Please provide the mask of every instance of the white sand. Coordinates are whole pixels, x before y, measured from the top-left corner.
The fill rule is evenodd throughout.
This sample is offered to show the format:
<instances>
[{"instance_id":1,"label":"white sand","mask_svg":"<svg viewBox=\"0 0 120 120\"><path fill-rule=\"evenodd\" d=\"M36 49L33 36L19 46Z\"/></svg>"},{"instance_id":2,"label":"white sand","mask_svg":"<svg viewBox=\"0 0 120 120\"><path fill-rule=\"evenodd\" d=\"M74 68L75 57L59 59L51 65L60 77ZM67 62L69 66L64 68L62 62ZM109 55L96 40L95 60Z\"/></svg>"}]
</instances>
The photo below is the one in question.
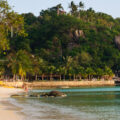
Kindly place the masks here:
<instances>
[{"instance_id":1,"label":"white sand","mask_svg":"<svg viewBox=\"0 0 120 120\"><path fill-rule=\"evenodd\" d=\"M2 104L0 104L0 120L23 120L22 117L23 116L18 115L15 111L11 110L7 110L7 106L6 106ZM0 101L3 101L9 97L11 96L9 95L15 94L19 92L23 92L22 91L21 89L7 88L0 87Z\"/></svg>"}]
</instances>

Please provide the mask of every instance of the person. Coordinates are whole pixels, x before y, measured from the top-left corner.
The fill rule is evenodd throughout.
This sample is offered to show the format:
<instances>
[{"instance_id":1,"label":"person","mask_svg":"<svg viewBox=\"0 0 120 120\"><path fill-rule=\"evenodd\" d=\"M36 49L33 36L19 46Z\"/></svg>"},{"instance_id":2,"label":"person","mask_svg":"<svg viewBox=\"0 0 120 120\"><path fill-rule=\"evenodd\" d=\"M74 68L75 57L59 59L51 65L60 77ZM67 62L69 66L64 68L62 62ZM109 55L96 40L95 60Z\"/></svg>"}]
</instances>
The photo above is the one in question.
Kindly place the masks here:
<instances>
[{"instance_id":1,"label":"person","mask_svg":"<svg viewBox=\"0 0 120 120\"><path fill-rule=\"evenodd\" d=\"M28 85L25 83L24 82L22 87L27 94L28 92Z\"/></svg>"}]
</instances>

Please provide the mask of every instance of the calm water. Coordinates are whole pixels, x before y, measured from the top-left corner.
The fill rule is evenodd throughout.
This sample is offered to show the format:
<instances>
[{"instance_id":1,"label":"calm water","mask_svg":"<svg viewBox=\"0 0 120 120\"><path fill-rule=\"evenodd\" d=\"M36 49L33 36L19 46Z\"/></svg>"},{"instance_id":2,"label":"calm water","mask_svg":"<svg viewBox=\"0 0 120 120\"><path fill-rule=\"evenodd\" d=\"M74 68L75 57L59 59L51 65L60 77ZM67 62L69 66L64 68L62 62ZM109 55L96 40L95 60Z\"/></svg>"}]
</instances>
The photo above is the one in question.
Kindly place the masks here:
<instances>
[{"instance_id":1,"label":"calm water","mask_svg":"<svg viewBox=\"0 0 120 120\"><path fill-rule=\"evenodd\" d=\"M100 88L82 88L62 89L56 89L58 90L66 93L68 96L64 98L15 98L17 99L10 98L11 102L22 108L22 113L23 111L26 115L26 116L25 120L120 120L120 87L104 87ZM34 90L31 92L47 92L52 90Z\"/></svg>"}]
</instances>

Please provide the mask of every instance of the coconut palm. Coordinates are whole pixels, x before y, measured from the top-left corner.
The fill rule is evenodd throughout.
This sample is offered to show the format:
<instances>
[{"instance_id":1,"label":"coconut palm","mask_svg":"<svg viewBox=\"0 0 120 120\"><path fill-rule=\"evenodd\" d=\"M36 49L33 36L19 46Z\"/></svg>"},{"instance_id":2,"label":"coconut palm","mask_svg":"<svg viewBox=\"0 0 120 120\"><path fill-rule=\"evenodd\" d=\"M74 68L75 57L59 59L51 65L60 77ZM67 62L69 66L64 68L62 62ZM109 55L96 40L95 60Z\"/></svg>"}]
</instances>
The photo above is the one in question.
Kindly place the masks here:
<instances>
[{"instance_id":1,"label":"coconut palm","mask_svg":"<svg viewBox=\"0 0 120 120\"><path fill-rule=\"evenodd\" d=\"M8 67L11 68L12 72L14 77L16 77L16 75L19 75L21 78L21 80L24 80L26 76L27 72L29 72L31 69L31 64L32 64L29 56L26 51L22 50L19 50L17 53L13 52L15 53L11 53L7 56L8 60Z\"/></svg>"},{"instance_id":2,"label":"coconut palm","mask_svg":"<svg viewBox=\"0 0 120 120\"><path fill-rule=\"evenodd\" d=\"M77 5L74 5L76 4L72 1L70 4L69 8L71 9L71 14L74 15L77 11L77 7L78 9Z\"/></svg>"},{"instance_id":3,"label":"coconut palm","mask_svg":"<svg viewBox=\"0 0 120 120\"><path fill-rule=\"evenodd\" d=\"M65 59L65 57L63 58L64 62L64 68L63 66L64 74L64 78L65 76L65 75L69 74L67 75L71 76L72 65L73 63L73 58L71 56L67 56Z\"/></svg>"},{"instance_id":4,"label":"coconut palm","mask_svg":"<svg viewBox=\"0 0 120 120\"><path fill-rule=\"evenodd\" d=\"M37 82L38 75L42 75L43 73L43 69L45 65L45 61L41 58L39 57L35 57L32 59L33 63L33 69L32 74L35 75L35 79Z\"/></svg>"},{"instance_id":5,"label":"coconut palm","mask_svg":"<svg viewBox=\"0 0 120 120\"><path fill-rule=\"evenodd\" d=\"M79 17L80 17L81 9L85 8L84 7L84 3L80 1L78 7L79 7L78 16Z\"/></svg>"},{"instance_id":6,"label":"coconut palm","mask_svg":"<svg viewBox=\"0 0 120 120\"><path fill-rule=\"evenodd\" d=\"M82 8L83 10L84 6L84 3L80 1L79 4L79 8L81 9Z\"/></svg>"},{"instance_id":7,"label":"coconut palm","mask_svg":"<svg viewBox=\"0 0 120 120\"><path fill-rule=\"evenodd\" d=\"M92 68L88 67L86 70L87 76L88 74L88 78L90 81L92 74L93 76L95 72L94 71Z\"/></svg>"},{"instance_id":8,"label":"coconut palm","mask_svg":"<svg viewBox=\"0 0 120 120\"><path fill-rule=\"evenodd\" d=\"M104 73L103 69L99 68L98 68L94 71L96 71L96 74L99 80L104 74Z\"/></svg>"},{"instance_id":9,"label":"coconut palm","mask_svg":"<svg viewBox=\"0 0 120 120\"><path fill-rule=\"evenodd\" d=\"M77 69L77 73L79 77L80 81L82 77L85 72L85 71L84 67L80 66L78 66Z\"/></svg>"},{"instance_id":10,"label":"coconut palm","mask_svg":"<svg viewBox=\"0 0 120 120\"><path fill-rule=\"evenodd\" d=\"M112 70L110 70L112 69L106 66L105 67L104 71L105 75L108 75L109 77L113 77L114 75Z\"/></svg>"},{"instance_id":11,"label":"coconut palm","mask_svg":"<svg viewBox=\"0 0 120 120\"><path fill-rule=\"evenodd\" d=\"M48 72L50 75L50 80L52 80L52 76L54 72L55 74L56 68L56 67L52 65L48 66Z\"/></svg>"},{"instance_id":12,"label":"coconut palm","mask_svg":"<svg viewBox=\"0 0 120 120\"><path fill-rule=\"evenodd\" d=\"M57 10L57 15L61 14L60 13L60 9L64 10L63 9L63 8L61 4L59 4L56 6Z\"/></svg>"}]
</instances>

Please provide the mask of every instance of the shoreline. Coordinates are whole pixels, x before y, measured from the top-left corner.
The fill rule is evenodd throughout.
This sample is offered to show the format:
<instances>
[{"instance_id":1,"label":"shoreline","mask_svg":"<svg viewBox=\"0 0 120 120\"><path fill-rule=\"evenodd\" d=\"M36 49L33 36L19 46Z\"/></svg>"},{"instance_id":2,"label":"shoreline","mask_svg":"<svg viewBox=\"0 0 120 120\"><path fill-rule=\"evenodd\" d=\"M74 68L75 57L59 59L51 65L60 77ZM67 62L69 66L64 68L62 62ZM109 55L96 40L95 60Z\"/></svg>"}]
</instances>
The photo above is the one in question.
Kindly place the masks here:
<instances>
[{"instance_id":1,"label":"shoreline","mask_svg":"<svg viewBox=\"0 0 120 120\"><path fill-rule=\"evenodd\" d=\"M23 116L19 114L19 107L17 110L16 106L13 106L10 102L9 104L8 98L13 94L15 94L23 91L21 89L9 88L0 87L0 115L1 113L0 119L3 120L11 120L9 119L14 120L23 120Z\"/></svg>"},{"instance_id":2,"label":"shoreline","mask_svg":"<svg viewBox=\"0 0 120 120\"><path fill-rule=\"evenodd\" d=\"M86 80L81 80L83 81L42 81L26 82L3 82L3 83L5 86L17 88L21 88L24 83L25 83L31 88L48 88L46 87L50 88L54 87L55 88L62 88L77 87L87 87L91 86L89 87L94 86L92 87L97 86L116 86L116 84L114 80L100 80L98 81L94 80L90 81Z\"/></svg>"}]
</instances>

